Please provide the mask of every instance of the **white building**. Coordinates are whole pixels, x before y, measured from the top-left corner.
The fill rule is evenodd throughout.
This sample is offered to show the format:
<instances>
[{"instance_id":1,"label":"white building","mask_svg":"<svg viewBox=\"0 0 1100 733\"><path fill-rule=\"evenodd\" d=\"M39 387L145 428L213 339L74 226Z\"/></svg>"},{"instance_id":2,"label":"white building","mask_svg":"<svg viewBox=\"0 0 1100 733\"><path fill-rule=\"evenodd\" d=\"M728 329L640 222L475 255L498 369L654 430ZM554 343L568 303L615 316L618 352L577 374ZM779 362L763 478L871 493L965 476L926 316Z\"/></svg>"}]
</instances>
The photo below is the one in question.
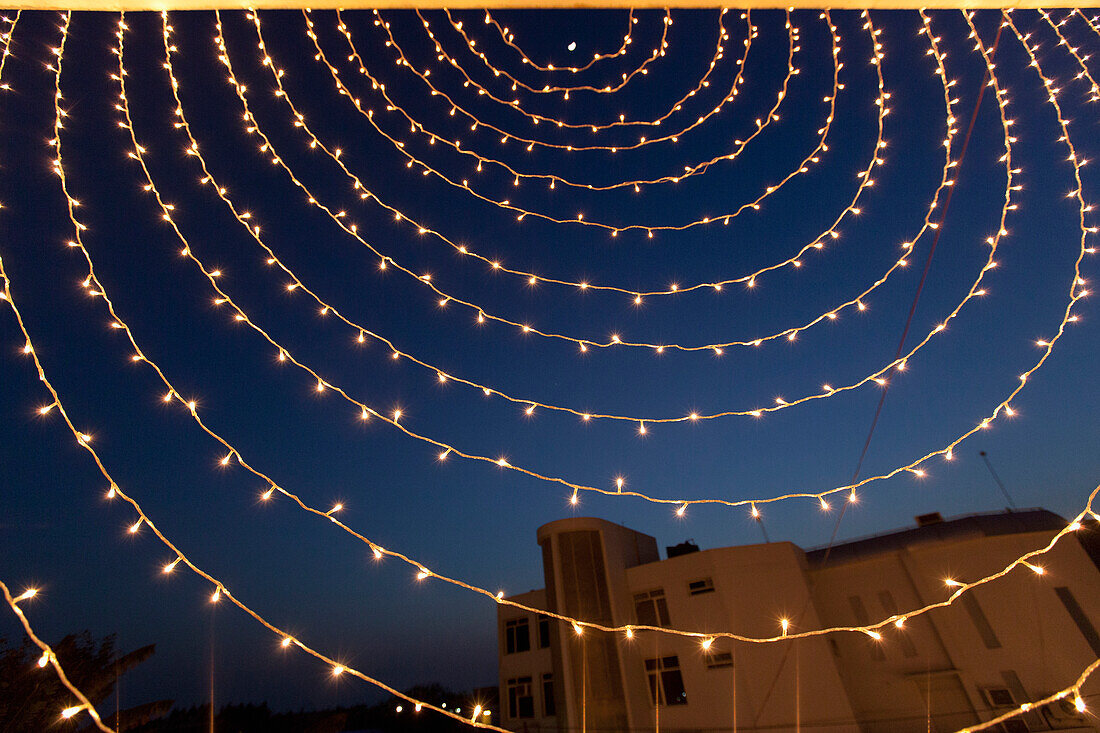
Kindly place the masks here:
<instances>
[{"instance_id":1,"label":"white building","mask_svg":"<svg viewBox=\"0 0 1100 733\"><path fill-rule=\"evenodd\" d=\"M1068 686L1100 653L1100 533L1087 526L1036 562L1043 574L1021 569L967 593L955 603L883 630L881 642L861 632L835 633L797 641L759 644L718 639L705 651L699 640L649 631L606 633L589 629L580 635L568 624L501 604L498 609L501 723L516 731L645 731L899 733L957 730ZM805 551L787 542L702 550L686 544L671 548L673 556L661 561L655 538L597 518L557 520L538 529L546 588L511 597L527 605L608 626L653 625L702 632L733 631L752 637L776 636L784 618L792 631L862 625L946 599L953 590L944 579L974 580L998 571L1025 552L1044 546L1067 522L1043 509L942 520L929 514L918 527L833 546L824 565L824 551ZM1078 714L1070 700L1031 711L995 731L1099 730L1093 713ZM1091 710L1100 708L1100 679L1081 691Z\"/></svg>"}]
</instances>

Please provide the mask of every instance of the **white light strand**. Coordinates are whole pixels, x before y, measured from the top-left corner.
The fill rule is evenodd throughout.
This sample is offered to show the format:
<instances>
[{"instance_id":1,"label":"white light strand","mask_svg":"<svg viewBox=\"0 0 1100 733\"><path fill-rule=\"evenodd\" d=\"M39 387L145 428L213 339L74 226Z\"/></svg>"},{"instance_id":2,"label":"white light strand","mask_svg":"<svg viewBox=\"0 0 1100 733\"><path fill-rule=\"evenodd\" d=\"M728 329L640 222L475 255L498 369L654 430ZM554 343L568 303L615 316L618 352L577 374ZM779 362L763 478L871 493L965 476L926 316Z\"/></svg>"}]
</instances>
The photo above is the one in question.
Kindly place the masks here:
<instances>
[{"instance_id":1,"label":"white light strand","mask_svg":"<svg viewBox=\"0 0 1100 733\"><path fill-rule=\"evenodd\" d=\"M733 414L758 416L762 411L756 408L716 414L697 414L667 418L596 414L526 398L514 397L481 383L454 376L437 365L431 364L396 348L390 340L375 333L363 325L346 318L336 306L322 299L291 270L281 260L264 242L251 214L241 214L228 197L225 186L221 185L208 168L197 141L192 135L178 96L178 83L172 69L169 47L165 63L176 98L177 127L182 127L188 135L190 144L185 153L197 158L203 170L203 182L212 184L212 188L227 205L238 220L248 231L250 235L266 252L268 265L277 265L291 278L291 283L286 286L289 292L302 291L314 299L323 314L333 316L355 330L360 341L366 335L384 342L396 358L404 357L429 370L441 381L454 381L481 390L490 396L494 394L523 407L529 416L535 407L567 412L584 419L610 419L634 422L679 422L724 417ZM945 145L946 154L941 184L929 209L919 236L928 230L940 191L945 187L952 164L949 145ZM945 82L944 92L947 109L951 110L951 99ZM952 125L948 124L948 142L952 139L955 131ZM791 402L786 402L767 411L789 407ZM831 388L825 394L829 396L839 393L837 389ZM195 259L193 249L188 246L185 250ZM780 334L789 336L797 331L789 330ZM901 266L898 260L888 273ZM944 78L941 63L938 68L940 77ZM210 271L197 259L200 267L205 271ZM884 277L871 287L876 287L884 281ZM815 320L825 320L827 316L823 314ZM862 302L858 297L849 302ZM1005 186L1007 200L1009 184ZM907 256L911 251L911 247L906 250ZM225 301L221 296L216 301Z\"/></svg>"},{"instance_id":2,"label":"white light strand","mask_svg":"<svg viewBox=\"0 0 1100 733\"><path fill-rule=\"evenodd\" d=\"M1039 12L1046 22L1059 38L1059 46L1065 47L1067 51L1075 60L1081 71L1072 78L1076 80L1087 79L1091 96L1089 101L1094 102L1100 101L1100 86L1091 74L1086 63L1090 55L1086 54L1083 58L1079 53L1079 49L1071 44L1062 33L1060 28L1061 24L1074 15L1068 14L1060 24L1054 24L1046 11L1040 9Z\"/></svg>"},{"instance_id":3,"label":"white light strand","mask_svg":"<svg viewBox=\"0 0 1100 733\"><path fill-rule=\"evenodd\" d=\"M454 242L425 224L409 217L405 213L382 201L341 161L340 149L334 151L313 133L301 112L295 106L281 81L282 71L273 63L266 63L272 74L277 96L286 102L294 119L294 125L303 131L309 139L309 149L320 148L344 173L352 184L353 191L362 199L370 199L391 212L397 221L406 221L421 235L430 235L440 239L461 254L481 260L495 273L511 274L523 278L527 286L550 283L568 286L579 292L604 290L622 293L632 298L635 305L640 305L644 299L651 296L680 294L704 288L719 290L725 285L743 283L751 287L755 285L756 278L768 272L785 267L799 267L802 263L800 258L811 250L820 250L840 236L836 229L847 216L860 214L856 204L863 191L874 183L871 174L876 165L883 162L878 156L886 144L883 139L883 118L888 108L879 103L878 136L867 167L856 176L861 182L852 200L833 223L793 255L780 262L734 278L683 286L675 285L659 290L642 291L614 286L555 278L506 267L497 259L487 257ZM321 208L339 225L380 258L380 267L394 266L428 286L441 297L441 302L454 302L476 310L479 322L494 320L520 329L525 333L555 337L562 334L546 334L526 324L492 314L477 305L458 299L432 286L431 282L404 267L360 238L356 227L344 221L344 216L335 214L329 207L320 205L314 194L304 187L285 163L248 108L247 96L230 68L230 80L238 89L238 95L245 109L247 133L259 135L262 139L261 152L270 153L272 161L284 169L296 185L303 189L311 205ZM788 329L776 334L734 342L697 345L688 350L709 350L731 346L757 346L759 342L790 336L790 334L808 328L826 318L834 318L837 311L858 305L861 299L885 281L880 279L863 293L841 304L801 327ZM602 341L565 336L582 348L618 345L642 346L654 349L682 348L674 344L647 344L612 340ZM258 18L254 18L259 36L262 51L265 47ZM360 103L342 86L337 88L342 95L350 96L358 108ZM878 76L880 100L885 95L880 69ZM804 166L817 157L818 147L803 162ZM227 58L223 40L220 36L218 40L220 53ZM822 131L826 131L833 118L831 112ZM835 104L835 94L830 99L830 105ZM834 47L834 61L839 48ZM910 246L913 242L905 242L903 248ZM834 75L834 87L839 83ZM834 44L840 40L834 35ZM934 197L931 207L937 204ZM944 167L952 165L949 160Z\"/></svg>"},{"instance_id":4,"label":"white light strand","mask_svg":"<svg viewBox=\"0 0 1100 733\"><path fill-rule=\"evenodd\" d=\"M724 53L723 41L729 38L723 22L726 9L721 9L714 55L709 65L708 70L691 95L685 95L667 112L652 120L627 120L623 114L615 121L608 123L591 122L571 123L561 119L527 112L516 100L507 100L497 96L474 80L464 68L447 55L422 15L417 11L422 25L434 45L438 61L449 63L464 79L463 87L473 86L478 96L483 96L502 106L509 107L526 117L534 124L546 123L551 127L582 130L590 129L594 132L620 127L635 126L657 126L677 111L678 106L696 93L710 85L707 80ZM433 96L441 96L455 109L471 120L501 134L506 134L504 130L481 122L445 93L437 88L428 78L430 71L421 71L414 67L391 32L389 22L383 19L378 9L374 9L375 25L383 29L388 39L384 45L393 48L397 55L395 64L407 68L427 86ZM638 74L649 74L645 67L660 56L660 49L655 49L642 66L628 74L623 74L622 83L617 86L591 90L605 93L617 91ZM342 18L342 13L337 11L337 21L348 40L357 61L362 66L362 58L351 43L349 31ZM569 146L545 143L532 139L514 136L508 133L517 142L565 149ZM672 23L670 16L666 15L661 44L666 45L667 32ZM587 149L600 149L611 150L613 146L595 146ZM568 100L569 90L562 89L564 99Z\"/></svg>"},{"instance_id":5,"label":"white light strand","mask_svg":"<svg viewBox=\"0 0 1100 733\"><path fill-rule=\"evenodd\" d=\"M79 444L91 453L96 459L97 464L104 473L116 495L121 496L132 504L146 523L152 525L149 519L144 514L140 514L141 511L134 501L124 494L110 476L106 474L106 471L92 447L91 447L83 434L77 430L70 420L58 395L47 378L37 355L33 348L29 348L24 352L31 355L39 374L40 379L51 393L53 397L51 404L57 408L59 413L63 415L67 425L77 439ZM6 274L3 270L2 260L0 262L0 276L2 276L4 281L4 300L8 302L16 316L20 328L23 332L26 339L26 343L30 346L31 342L30 336L27 332L10 291L10 282ZM1076 520L1060 532L1057 536L1045 550L1036 551L1021 557L1017 562L1005 570L1006 572L1016 565L1021 564L1032 569L1035 567L1026 561L1037 555L1050 549L1057 538L1063 536L1065 533L1074 531L1080 526L1079 521ZM177 551L177 559L171 563L172 567L182 562L186 565L205 577L215 583L217 591L224 591L224 586L219 582L207 576L192 565L182 554ZM1083 518L1086 512L1095 517L1097 516L1091 510L1091 500L1098 492L1094 491L1092 496L1089 501L1089 508L1078 517L1078 519ZM153 531L170 547L172 547L165 537L164 538L154 526ZM952 581L952 585L962 588L973 583L969 584L965 584L957 581ZM256 614L237 602L241 607L255 617ZM122 34L121 32L124 26L120 26L119 38L121 43ZM78 237L81 230L80 225L76 227ZM60 103L60 94L58 93L56 104ZM58 80L57 84L59 85L60 64L58 70ZM284 635L284 646L286 646L285 639L291 638ZM121 62L121 46L118 50ZM336 665L341 671L345 671L343 667ZM427 570L423 569L425 575L429 574ZM57 124L60 129L60 120L58 119ZM957 597L958 591L952 596ZM69 199L71 206L73 200ZM70 217L72 216L72 212L70 208ZM715 636L712 633L708 636ZM1096 490L1100 492L1100 487ZM317 657L317 652L313 654ZM268 626L274 630L278 630ZM226 590L226 595L229 595Z\"/></svg>"},{"instance_id":6,"label":"white light strand","mask_svg":"<svg viewBox=\"0 0 1100 733\"><path fill-rule=\"evenodd\" d=\"M378 250L360 236L355 225L347 223L344 218L319 201L309 189L301 182L277 152L254 116L250 112L244 87L236 80L224 41L219 18L217 43L221 54L220 58L229 70L229 80L235 88L244 108L248 124L248 132L259 135L262 139L261 152L271 155L271 161L283 169L294 183L306 194L310 204L325 211L334 222L380 258L380 268L391 265L418 281L439 296L441 303L453 303L470 308L477 313L479 323L490 319L519 329L522 333L563 340L577 344L583 352L589 347L606 348L617 345L636 347L662 351L668 349L715 352L727 347L740 346L758 346L766 340L763 336L754 339L691 345L671 343L663 344L630 341L615 335L603 342L576 337L565 334L544 331L533 326L490 313L479 305L454 296L442 290L433 283L429 275L419 275ZM767 341L785 337L791 340L791 335L835 316L837 311L827 311L803 326L789 329L768 336ZM882 73L877 55L872 61L878 71L880 114L886 111L884 104L886 94L882 89ZM277 94L290 104L290 100L281 85L280 72L273 64L269 64L278 90ZM865 310L865 305L858 297L841 304L841 308L855 306L861 310ZM303 116L291 105L299 127L306 129ZM339 160L339 155L329 154L347 174L351 174ZM868 19L865 26L875 37L875 30ZM881 115L878 146L882 145ZM888 273L903 265L896 261ZM925 229L929 226L930 211L925 220ZM870 289L882 284L886 280L880 279ZM259 32L259 19L252 16ZM588 284L580 283L576 286L583 290ZM427 233L428 229L420 227L420 234ZM834 231L828 231L829 235L836 236ZM804 249L814 246L820 242L815 242ZM676 292L675 288L665 292ZM262 33L259 42L263 44ZM314 138L311 146L318 141ZM852 206L851 211L859 212ZM889 366L881 371L889 371ZM749 285L755 284L751 279Z\"/></svg>"},{"instance_id":7,"label":"white light strand","mask_svg":"<svg viewBox=\"0 0 1100 733\"><path fill-rule=\"evenodd\" d=\"M538 64L514 42L514 34L504 27L486 10L484 15L486 23L494 27L500 35L503 41L517 51L520 55L522 63L529 65L534 69L541 72L568 71L574 74L582 72L587 70L600 61L615 58L628 52L628 46L632 43L633 27L639 21L634 15L634 9L630 8L628 19L628 31L623 37L623 43L617 51L605 54L601 53L595 54L592 60L583 66L561 66ZM665 18L670 18L670 10L666 9ZM447 13L449 20L451 17L448 9Z\"/></svg>"},{"instance_id":8,"label":"white light strand","mask_svg":"<svg viewBox=\"0 0 1100 733\"><path fill-rule=\"evenodd\" d=\"M1037 363L1021 375L1020 382L1007 398L995 407L990 415L941 449L932 451L910 463L883 474L865 478L856 483L818 492L794 492L764 499L747 499L736 501L720 499L663 499L649 496L640 492L613 492L609 489L572 483L562 478L546 476L525 468L519 467L502 459L464 453L452 446L414 432L393 418L386 416L351 398L343 390L335 389L339 394L366 412L376 415L409 435L443 449L449 455L453 453L460 457L494 463L499 466L522 472L532 477L560 484L572 489L575 497L577 491L584 490L607 494L630 495L659 503L679 504L688 503L716 503L732 506L738 506L797 498L811 498L817 501L829 494L844 491L854 493L855 489L870 483L892 477L905 471L915 472L923 462L938 455L950 458L955 447L976 432L987 428L1003 412L1007 413L1010 401L1021 391L1029 376L1043 364L1056 342L1061 336L1070 317L1069 312L1078 299L1085 296L1085 291L1076 292L1076 276L1071 291L1071 298L1055 338L1040 345L1045 350ZM244 314L238 311L241 320L260 333L280 350L280 358L287 358L327 386L331 386L313 370L290 357L288 353L254 324L250 322ZM1082 229L1082 246L1084 243L1085 229ZM1082 247L1081 258L1085 251Z\"/></svg>"},{"instance_id":9,"label":"white light strand","mask_svg":"<svg viewBox=\"0 0 1100 733\"><path fill-rule=\"evenodd\" d=\"M451 25L464 40L467 48L471 54L479 58L496 78L502 77L511 83L511 91L516 92L520 86L530 92L539 94L562 93L564 101L568 101L570 93L587 92L602 94L614 94L622 89L639 75L647 75L649 65L666 54L669 44L667 38L669 29L673 23L670 10L666 9L661 36L657 46L642 61L637 67L628 72L622 72L618 82L597 87L588 84L572 86L545 85L541 88L530 86L505 71L490 65L487 54L476 49L476 42L465 32L463 23L452 20L448 9L447 14ZM466 71L452 56L444 50L419 8L414 8L415 12L435 46L438 60L448 63L459 71L465 78L468 83L478 89L484 88L473 80ZM499 100L486 89L486 96L510 106L507 100ZM721 14L727 12L723 7Z\"/></svg>"},{"instance_id":10,"label":"white light strand","mask_svg":"<svg viewBox=\"0 0 1100 733\"><path fill-rule=\"evenodd\" d=\"M8 586L0 579L0 588L9 607L19 620L29 640L43 652L38 664L39 667L51 666L62 685L79 701L79 705L67 707L60 711L59 717L65 719L71 718L81 711L87 712L94 726L104 733L113 733L112 729L106 726L92 703L69 679L52 648L37 635L19 605L22 600L26 600L37 594L29 591L16 597L12 595Z\"/></svg>"}]
</instances>

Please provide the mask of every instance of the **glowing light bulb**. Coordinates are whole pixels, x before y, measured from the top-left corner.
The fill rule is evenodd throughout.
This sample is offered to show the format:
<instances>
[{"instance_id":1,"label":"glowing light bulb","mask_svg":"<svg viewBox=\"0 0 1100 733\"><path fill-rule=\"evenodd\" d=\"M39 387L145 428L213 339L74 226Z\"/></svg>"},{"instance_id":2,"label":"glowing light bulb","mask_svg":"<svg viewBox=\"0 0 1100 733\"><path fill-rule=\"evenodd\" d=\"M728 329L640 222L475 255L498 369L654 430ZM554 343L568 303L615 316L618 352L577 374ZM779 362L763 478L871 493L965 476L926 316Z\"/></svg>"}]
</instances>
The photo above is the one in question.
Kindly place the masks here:
<instances>
[{"instance_id":1,"label":"glowing light bulb","mask_svg":"<svg viewBox=\"0 0 1100 733\"><path fill-rule=\"evenodd\" d=\"M335 665L332 670L333 677L341 675L345 671L345 667L341 665Z\"/></svg>"},{"instance_id":2,"label":"glowing light bulb","mask_svg":"<svg viewBox=\"0 0 1100 733\"><path fill-rule=\"evenodd\" d=\"M582 636L584 632L583 627L577 623L573 623L572 627L574 631L577 636Z\"/></svg>"},{"instance_id":3,"label":"glowing light bulb","mask_svg":"<svg viewBox=\"0 0 1100 733\"><path fill-rule=\"evenodd\" d=\"M213 593L210 598L210 603L219 603L221 596L221 589L217 588Z\"/></svg>"},{"instance_id":4,"label":"glowing light bulb","mask_svg":"<svg viewBox=\"0 0 1100 733\"><path fill-rule=\"evenodd\" d=\"M625 630L625 635L627 639L631 639L634 637L634 633L632 628L628 626Z\"/></svg>"},{"instance_id":5,"label":"glowing light bulb","mask_svg":"<svg viewBox=\"0 0 1100 733\"><path fill-rule=\"evenodd\" d=\"M70 719L80 711L84 706L74 706L64 709L61 713L61 717L65 719Z\"/></svg>"},{"instance_id":6,"label":"glowing light bulb","mask_svg":"<svg viewBox=\"0 0 1100 733\"><path fill-rule=\"evenodd\" d=\"M709 650L715 640L712 638L706 638L702 640L701 645L704 650Z\"/></svg>"}]
</instances>

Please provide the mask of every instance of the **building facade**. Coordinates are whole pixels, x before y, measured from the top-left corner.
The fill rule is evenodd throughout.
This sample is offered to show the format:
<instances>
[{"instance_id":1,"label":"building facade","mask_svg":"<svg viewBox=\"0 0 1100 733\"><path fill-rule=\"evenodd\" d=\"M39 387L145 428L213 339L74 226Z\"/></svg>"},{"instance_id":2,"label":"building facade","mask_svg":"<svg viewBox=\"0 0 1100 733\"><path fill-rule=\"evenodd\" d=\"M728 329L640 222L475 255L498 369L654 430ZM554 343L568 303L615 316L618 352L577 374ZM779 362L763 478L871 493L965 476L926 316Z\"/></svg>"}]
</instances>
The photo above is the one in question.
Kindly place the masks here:
<instances>
[{"instance_id":1,"label":"building facade","mask_svg":"<svg viewBox=\"0 0 1100 733\"><path fill-rule=\"evenodd\" d=\"M651 631L578 633L570 624L502 604L498 607L501 723L512 730L531 732L600 731L919 733L959 730L1070 685L1100 653L1100 576L1095 527L1085 527L1033 562L1043 573L1021 569L970 591L950 605L884 628L881 641L861 632L844 632L774 643L735 643L719 637L705 648L699 640ZM792 632L828 627L861 626L945 600L954 590L945 579L974 580L999 571L1024 553L1044 546L1067 522L1048 511L1034 510L940 520L926 516L924 526L837 545L827 551L811 551L783 542L702 550L681 544L661 560L655 538L594 517L559 520L538 528L546 588L511 597L522 604L605 626L657 626L707 633L730 631L753 637L776 637L785 620ZM1100 731L1091 712L1080 714L1068 700L1031 711L998 729L1004 732L1048 730ZM1092 708L1100 708L1100 680L1081 691Z\"/></svg>"}]
</instances>

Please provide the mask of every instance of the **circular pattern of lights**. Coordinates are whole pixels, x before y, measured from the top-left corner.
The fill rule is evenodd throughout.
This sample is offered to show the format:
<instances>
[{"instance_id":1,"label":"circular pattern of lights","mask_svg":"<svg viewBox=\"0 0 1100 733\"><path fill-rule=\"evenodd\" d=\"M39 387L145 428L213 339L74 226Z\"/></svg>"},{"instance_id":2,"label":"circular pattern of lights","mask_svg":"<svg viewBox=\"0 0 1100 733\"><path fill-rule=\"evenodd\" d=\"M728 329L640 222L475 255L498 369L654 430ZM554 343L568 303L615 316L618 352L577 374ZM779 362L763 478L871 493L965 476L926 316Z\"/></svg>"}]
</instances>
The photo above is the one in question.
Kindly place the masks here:
<instances>
[{"instance_id":1,"label":"circular pattern of lights","mask_svg":"<svg viewBox=\"0 0 1100 733\"><path fill-rule=\"evenodd\" d=\"M415 354L413 346L398 346L401 337L344 314L354 308L321 293L325 285L306 280L288 258L277 253L256 216L240 200L232 170L202 153L204 146L188 113L187 91L176 72L181 63L169 14L161 13L164 82L172 98L174 117L163 129L139 127L125 48L132 32L120 13L113 52L117 66L108 72L117 90L117 122L123 137L117 143L132 161L136 185L146 193L152 209L179 246L176 254L195 268L209 287L214 306L228 313L232 323L245 326L263 350L271 350L277 362L292 366L318 393L336 394L360 420L381 422L415 443L431 445L440 463L457 458L509 470L566 490L571 504L577 505L582 492L672 506L681 517L692 504L743 508L760 517L760 506L797 500L817 503L823 512L831 511L830 497L855 503L858 489L904 474L922 477L933 459L953 460L956 447L1016 411L1012 404L1078 318L1081 301L1088 295L1082 264L1095 252L1097 227L1081 170L1088 162L1078 150L1064 107L1066 92L1044 70L1043 54L1063 54L1079 71L1063 85L1090 102L1100 101L1089 53L1067 36L1083 37L1093 46L1100 40L1100 22L1079 10L1028 15L1035 29L1024 33L1012 13L1005 13L991 47L975 25L976 13L964 12L970 42L986 71L987 86L995 97L1003 142L1000 163L1005 187L1000 208L988 223L995 233L983 239L986 255L963 297L939 316L930 330L908 349L899 348L895 359L850 382L824 384L820 391L752 407L723 407L662 416L643 407L632 414L576 408L544 397L520 396L489 379L453 374L433 357ZM1009 115L1011 100L1002 82L1005 72L992 61L998 43L1016 42L1029 60L1032 83L1039 84L1059 125L1057 139L1075 185L1065 197L1077 204L1079 238L1059 320L1049 326L1049 335L1037 341L1039 356L966 431L942 440L938 448L917 455L891 469L842 484L735 496L709 494L665 496L631 484L620 475L611 485L565 477L566 470L541 470L491 454L485 449L460 446L426 430L412 428L401 409L385 410L301 355L276 335L263 312L246 309L235 292L235 280L207 261L211 244L184 233L188 217L202 215L176 207L162 192L163 184L154 173L148 147L182 143L184 153L197 166L198 194L227 210L259 248L265 266L261 277L279 281L265 285L306 296L319 317L341 322L356 343L380 342L395 361L409 361L426 371L431 382L460 384L522 408L522 415L530 418L537 411L564 414L583 423L603 420L633 423L642 437L654 426L668 423L702 423L724 417L762 417L864 388L886 389L891 379L900 379L922 349L960 317L970 301L987 295L987 281L1022 195L1021 172L1012 158L1017 139ZM424 177L432 176L465 197L505 210L516 229L530 216L549 225L583 225L607 232L613 237L653 239L654 231L671 235L697 227L728 226L732 218L760 210L765 201L798 176L808 176L826 162L841 94L851 82L842 70L855 62L842 54L840 32L827 11L818 15L831 41L832 87L822 98L826 114L810 152L789 172L763 175L778 182L765 187L764 193L726 214L699 217L686 224L612 222L618 213L612 204L601 217L554 214L526 204L479 193L469 182L469 171L454 172L445 169L457 160L461 166L473 161L476 173L488 179L503 171L505 181L517 189L526 180L543 180L552 191L560 184L570 197L630 188L637 194L645 188L702 178L720 164L740 164L757 142L779 126L781 105L791 104L801 73L794 60L801 49L800 13L785 11L786 73L770 109L748 111L751 132L734 140L734 149L698 163L681 164L683 172L608 182L584 183L554 172L524 172L505 160L509 148L524 147L528 153L625 155L635 150L648 153L651 145L671 142L673 152L683 136L704 136L716 117L730 103L728 114L745 114L733 102L746 102L742 93L752 46L777 41L762 34L748 12L740 14L745 24L744 55L731 63L724 50L731 38L720 12L716 51L699 83L647 122L627 119L622 113L617 122L576 121L576 111L642 82L678 47L669 37L675 13L664 11L661 34L650 51L621 76L621 83L528 85L515 74L565 72L577 77L629 56L645 29L643 18L631 11L627 18L627 31L617 51L594 53L588 64L537 63L515 42L515 34L487 12L483 23L513 50L512 58L494 58L449 10L438 31L420 10L406 26L377 12L358 14L354 21L342 12L327 16L348 46L353 72L368 80L371 88L353 90L332 60L345 53L330 50L331 38L322 39L315 15L303 10L305 34L317 54L312 58L331 75L337 100L331 103L349 103L359 119L377 134L376 143L406 157L405 168ZM882 630L948 605L975 587L1003 578L1017 568L1043 574L1037 561L1089 518L1100 520L1092 506L1100 487L1090 495L1082 511L1044 546L1035 548L980 579L946 579L949 594L944 600L853 627L790 628L786 618L773 635L754 636L735 631L606 625L519 603L502 594L429 566L411 554L381 544L338 517L342 502L326 508L277 477L277 468L262 468L236 438L202 418L200 402L184 396L177 377L144 345L140 330L117 304L116 290L126 290L99 275L95 236L77 213L80 206L66 165L69 133L63 121L68 115L63 71L66 43L80 19L71 13L61 13L60 37L46 66L54 78L53 129L49 145L72 236L64 244L82 260L82 286L91 306L108 314L110 331L123 335L130 353L130 361L150 369L163 388L161 401L179 408L183 418L222 450L221 467L243 470L263 483L262 502L283 498L366 546L377 561L389 559L408 565L417 582L441 581L497 603L541 613L571 625L575 632L624 634L627 638L641 630L694 639L708 649L715 639L724 638L755 645L846 632L883 640ZM276 150L275 135L265 131L249 93L237 74L219 13L213 15L215 57L226 70L229 87L240 104L245 136L260 140L258 160L270 161L305 199L304 206L319 212L339 232L367 249L380 271L402 271L410 298L427 290L442 310L452 303L475 314L476 324L494 323L551 343L572 343L581 352L638 348L656 353L685 352L682 358L691 358L692 351L721 355L731 347L758 347L774 341L794 341L810 328L837 320L842 313L868 311L867 304L892 275L913 264L912 260L923 246L930 263L936 242L945 228L948 205L973 127L959 140L961 111L933 15L918 13L932 73L943 92L942 172L937 187L928 194L927 210L885 271L855 295L798 324L765 335L692 344L688 335L659 342L615 333L605 340L539 328L517 318L490 311L490 306L438 284L443 278L419 272L370 242L346 210L326 200L332 189L306 182L319 174L300 169L300 151L284 155ZM683 299L701 289L721 293L726 285L753 288L760 277L775 271L800 270L808 253L820 251L814 267L825 267L843 226L855 229L863 195L874 186L873 172L885 163L892 92L887 91L890 58L870 12L861 13L878 88L871 91L878 138L869 141L870 161L856 168L854 192L830 225L796 250L796 254L737 276L719 273L709 280L637 290L620 283L599 283L561 275L540 275L531 268L505 266L499 259L481 253L495 242L469 246L445 231L446 224L426 221L383 199L383 181L373 181L367 172L356 172L342 150L306 123L306 113L284 84L285 68L277 62L265 43L259 12L242 12L243 20L255 30L259 59L255 62L269 73L272 94L307 151L320 151L329 170L328 183L349 189L358 201L381 209L418 238L424 236L448 246L459 258L454 260L457 275L470 263L521 287L552 286L555 301L580 295L627 296L636 307L651 298ZM162 568L165 575L185 567L211 585L210 603L227 600L277 637L282 648L294 647L327 665L334 675L352 675L411 703L482 729L505 730L482 720L479 708L469 717L406 694L306 642L303 634L288 633L193 558L194 551L176 544L146 511L136 491L115 480L114 470L93 444L94 435L76 424L95 417L77 417L59 389L47 358L40 358L36 343L50 337L32 333L18 304L18 284L5 269L3 256L10 243L0 244L0 299L7 305L23 340L22 352L50 399L36 409L40 416L57 416L106 481L108 498L130 507L129 534L135 534L147 528L172 555ZM563 143L526 137L489 119L492 113L476 112L488 100L527 119L528 124L546 124L556 135L583 132L610 136L629 126L659 126L671 119L685 119L676 133L615 144ZM65 719L86 711L96 727L107 730L93 705L69 680L52 649L35 634L20 605L38 593L33 587L17 595L0 582L7 605L42 652L39 667L51 666L78 703L58 711ZM386 81L369 69L358 44L377 43L394 51L396 72L407 71L429 90L425 99L400 102L390 92L405 94L417 88L408 78ZM1091 664L1062 690L968 729L985 730L1033 706L1070 697L1080 711L1084 706L1080 689L1100 661ZM489 153L475 151L484 136L474 136L476 143L461 143L436 129L437 123L462 115L471 133L487 132L499 150ZM438 67L414 60L394 32L420 29L427 37ZM10 91L9 62L21 13L3 19L0 90ZM501 96L521 93L560 95L561 112L549 115L526 109L529 101ZM729 79L729 88L702 113L680 114L693 100ZM425 153L411 151L407 133L417 138L420 146L449 148L460 156L434 162ZM354 40L351 28L355 20L370 18L361 40ZM1053 34L1057 42L1041 51L1032 34ZM445 91L447 72L458 73L457 90ZM516 55L527 69L508 70ZM493 92L492 85L504 82L507 92ZM475 57L480 65L467 68L463 61ZM547 273L555 268L549 261L540 270ZM562 43L572 53L576 42Z\"/></svg>"}]
</instances>

